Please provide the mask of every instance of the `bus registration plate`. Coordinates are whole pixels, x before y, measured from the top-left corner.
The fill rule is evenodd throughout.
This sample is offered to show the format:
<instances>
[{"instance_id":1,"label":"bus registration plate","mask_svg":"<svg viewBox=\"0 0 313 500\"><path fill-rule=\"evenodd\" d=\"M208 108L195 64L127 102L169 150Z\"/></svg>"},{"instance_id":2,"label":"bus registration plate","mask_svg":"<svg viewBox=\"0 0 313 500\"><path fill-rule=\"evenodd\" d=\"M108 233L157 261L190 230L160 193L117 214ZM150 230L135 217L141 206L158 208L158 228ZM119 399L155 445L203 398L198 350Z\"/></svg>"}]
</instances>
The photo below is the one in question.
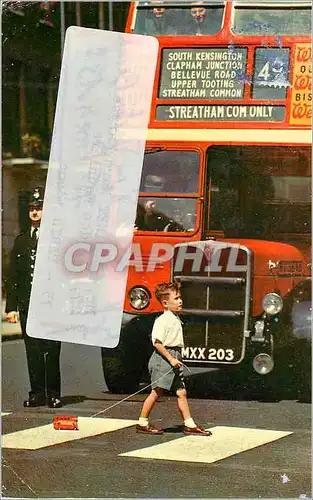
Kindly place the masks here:
<instances>
[{"instance_id":1,"label":"bus registration plate","mask_svg":"<svg viewBox=\"0 0 313 500\"><path fill-rule=\"evenodd\" d=\"M228 348L225 349L223 348L195 347L188 346L182 349L182 356L183 360L193 361L191 360L199 361L203 360L204 361L215 361L220 362L218 361L230 362L234 360L235 356L234 349Z\"/></svg>"}]
</instances>

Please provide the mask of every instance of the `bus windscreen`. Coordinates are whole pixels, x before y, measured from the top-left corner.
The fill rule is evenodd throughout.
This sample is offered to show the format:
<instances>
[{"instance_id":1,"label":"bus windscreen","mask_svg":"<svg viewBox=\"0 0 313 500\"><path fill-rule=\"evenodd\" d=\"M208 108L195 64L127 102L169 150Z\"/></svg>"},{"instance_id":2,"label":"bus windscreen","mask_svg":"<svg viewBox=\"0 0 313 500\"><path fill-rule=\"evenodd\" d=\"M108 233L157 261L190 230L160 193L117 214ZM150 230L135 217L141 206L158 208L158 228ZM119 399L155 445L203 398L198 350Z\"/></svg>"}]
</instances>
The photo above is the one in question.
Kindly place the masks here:
<instances>
[{"instance_id":1,"label":"bus windscreen","mask_svg":"<svg viewBox=\"0 0 313 500\"><path fill-rule=\"evenodd\" d=\"M311 234L311 158L309 148L303 148L272 146L215 146L208 149L208 167L210 171L210 204L208 228L212 230L219 230L224 232L226 237L253 238L275 240L279 234Z\"/></svg>"},{"instance_id":2,"label":"bus windscreen","mask_svg":"<svg viewBox=\"0 0 313 500\"><path fill-rule=\"evenodd\" d=\"M137 230L146 231L176 231L183 232L196 230L196 203L199 187L199 155L198 151L155 149L146 152L144 160L140 188L140 196L137 208L137 217L135 226Z\"/></svg>"}]
</instances>

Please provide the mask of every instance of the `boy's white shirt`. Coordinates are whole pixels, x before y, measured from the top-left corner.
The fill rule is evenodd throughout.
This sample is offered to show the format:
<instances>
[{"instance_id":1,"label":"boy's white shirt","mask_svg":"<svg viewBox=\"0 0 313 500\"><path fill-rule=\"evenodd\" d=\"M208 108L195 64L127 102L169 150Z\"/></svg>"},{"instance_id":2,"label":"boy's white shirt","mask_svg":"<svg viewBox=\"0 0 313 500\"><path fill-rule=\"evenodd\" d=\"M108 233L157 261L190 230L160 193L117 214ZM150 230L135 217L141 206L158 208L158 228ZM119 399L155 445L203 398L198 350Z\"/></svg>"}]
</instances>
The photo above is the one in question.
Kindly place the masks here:
<instances>
[{"instance_id":1,"label":"boy's white shirt","mask_svg":"<svg viewBox=\"0 0 313 500\"><path fill-rule=\"evenodd\" d=\"M152 343L154 344L155 340L159 340L164 346L169 347L184 347L182 324L180 320L173 312L169 310L165 310L164 313L157 318L154 323L152 331Z\"/></svg>"}]
</instances>

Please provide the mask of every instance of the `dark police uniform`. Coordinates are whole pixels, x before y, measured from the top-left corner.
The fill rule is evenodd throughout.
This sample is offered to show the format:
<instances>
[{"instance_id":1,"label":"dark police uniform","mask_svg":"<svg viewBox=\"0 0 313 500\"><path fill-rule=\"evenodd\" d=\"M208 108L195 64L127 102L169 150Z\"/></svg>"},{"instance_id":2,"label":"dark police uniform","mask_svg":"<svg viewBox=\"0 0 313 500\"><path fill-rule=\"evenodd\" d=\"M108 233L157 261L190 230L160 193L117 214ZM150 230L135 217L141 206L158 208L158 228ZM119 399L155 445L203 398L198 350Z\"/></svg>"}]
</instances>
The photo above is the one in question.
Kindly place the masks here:
<instances>
[{"instance_id":1,"label":"dark police uniform","mask_svg":"<svg viewBox=\"0 0 313 500\"><path fill-rule=\"evenodd\" d=\"M37 246L37 236L33 234L34 226L16 236L12 250L7 285L6 312L19 311L20 320L22 332L25 343L27 360L31 390L29 394L29 399L24 402L24 406L29 407L34 407L46 404L46 397L49 406L55 408L61 407L60 394L61 383L60 372L60 355L61 343L57 341L33 338L26 334L26 325ZM32 194L29 201L29 206L35 206L42 207L43 199L43 192L41 188L36 188Z\"/></svg>"}]
</instances>

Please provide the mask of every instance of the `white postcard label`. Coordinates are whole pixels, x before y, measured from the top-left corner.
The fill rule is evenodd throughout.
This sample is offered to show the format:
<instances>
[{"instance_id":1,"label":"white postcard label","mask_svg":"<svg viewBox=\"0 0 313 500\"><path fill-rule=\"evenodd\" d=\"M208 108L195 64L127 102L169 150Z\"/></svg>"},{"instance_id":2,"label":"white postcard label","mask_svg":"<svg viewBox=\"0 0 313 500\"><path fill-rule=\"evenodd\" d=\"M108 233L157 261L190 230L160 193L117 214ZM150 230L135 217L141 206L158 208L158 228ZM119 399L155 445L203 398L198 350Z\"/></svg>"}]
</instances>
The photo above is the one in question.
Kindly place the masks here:
<instances>
[{"instance_id":1,"label":"white postcard label","mask_svg":"<svg viewBox=\"0 0 313 500\"><path fill-rule=\"evenodd\" d=\"M27 325L27 333L32 337L115 348L119 339L127 277L127 265L118 265L132 242L133 231L155 72L158 48L157 40L151 37L75 27L67 29L49 165Z\"/></svg>"}]
</instances>

